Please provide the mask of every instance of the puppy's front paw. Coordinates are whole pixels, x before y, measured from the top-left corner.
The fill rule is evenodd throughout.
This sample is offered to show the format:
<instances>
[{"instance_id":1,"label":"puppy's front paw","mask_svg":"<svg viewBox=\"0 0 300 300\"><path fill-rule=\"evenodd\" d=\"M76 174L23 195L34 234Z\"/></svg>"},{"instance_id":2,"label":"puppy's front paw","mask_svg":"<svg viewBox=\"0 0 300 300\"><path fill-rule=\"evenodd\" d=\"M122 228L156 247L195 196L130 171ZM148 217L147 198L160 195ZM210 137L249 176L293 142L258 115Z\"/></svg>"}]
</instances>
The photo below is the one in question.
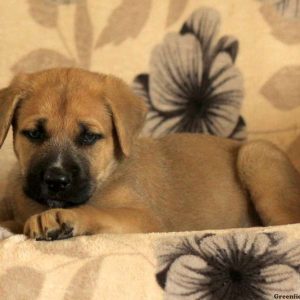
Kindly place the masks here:
<instances>
[{"instance_id":1,"label":"puppy's front paw","mask_svg":"<svg viewBox=\"0 0 300 300\"><path fill-rule=\"evenodd\" d=\"M34 215L29 218L26 222L24 228L24 234L31 238L35 238L37 240L44 240L49 241L69 238L80 234L79 232L78 219L77 215L74 211L66 209L51 209L40 214Z\"/></svg>"}]
</instances>

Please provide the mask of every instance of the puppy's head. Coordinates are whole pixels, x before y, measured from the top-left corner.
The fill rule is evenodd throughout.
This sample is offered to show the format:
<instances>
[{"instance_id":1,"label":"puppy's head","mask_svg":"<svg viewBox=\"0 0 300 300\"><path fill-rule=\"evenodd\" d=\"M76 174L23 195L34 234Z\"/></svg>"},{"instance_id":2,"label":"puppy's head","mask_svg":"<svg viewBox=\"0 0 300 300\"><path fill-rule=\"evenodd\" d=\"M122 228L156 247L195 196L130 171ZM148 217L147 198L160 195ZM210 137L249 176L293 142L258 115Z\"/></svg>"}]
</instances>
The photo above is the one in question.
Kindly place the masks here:
<instances>
[{"instance_id":1,"label":"puppy's head","mask_svg":"<svg viewBox=\"0 0 300 300\"><path fill-rule=\"evenodd\" d=\"M89 72L77 69L53 69L37 73L22 75L15 78L10 86L0 91L0 147L5 140L10 124L13 126L14 148L24 180L23 188L26 195L34 200L52 207L66 207L83 204L90 198L97 186L106 179L121 159L130 156L133 143L143 124L146 111L143 102L134 95L126 84L114 77Z\"/></svg>"}]
</instances>

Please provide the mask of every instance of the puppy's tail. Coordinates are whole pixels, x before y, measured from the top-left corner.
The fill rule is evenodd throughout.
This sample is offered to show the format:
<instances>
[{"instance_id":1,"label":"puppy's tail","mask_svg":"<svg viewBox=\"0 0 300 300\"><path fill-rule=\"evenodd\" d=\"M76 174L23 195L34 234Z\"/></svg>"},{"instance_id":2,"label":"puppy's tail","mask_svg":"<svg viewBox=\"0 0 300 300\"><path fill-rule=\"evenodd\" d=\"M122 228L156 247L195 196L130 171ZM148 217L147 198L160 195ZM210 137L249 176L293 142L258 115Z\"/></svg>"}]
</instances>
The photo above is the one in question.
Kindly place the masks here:
<instances>
[{"instance_id":1,"label":"puppy's tail","mask_svg":"<svg viewBox=\"0 0 300 300\"><path fill-rule=\"evenodd\" d=\"M251 200L264 225L280 225L300 222L300 175L291 163L286 155L278 148L274 145L265 141L254 141L243 145L239 151L237 163L239 176L244 186L250 194Z\"/></svg>"}]
</instances>

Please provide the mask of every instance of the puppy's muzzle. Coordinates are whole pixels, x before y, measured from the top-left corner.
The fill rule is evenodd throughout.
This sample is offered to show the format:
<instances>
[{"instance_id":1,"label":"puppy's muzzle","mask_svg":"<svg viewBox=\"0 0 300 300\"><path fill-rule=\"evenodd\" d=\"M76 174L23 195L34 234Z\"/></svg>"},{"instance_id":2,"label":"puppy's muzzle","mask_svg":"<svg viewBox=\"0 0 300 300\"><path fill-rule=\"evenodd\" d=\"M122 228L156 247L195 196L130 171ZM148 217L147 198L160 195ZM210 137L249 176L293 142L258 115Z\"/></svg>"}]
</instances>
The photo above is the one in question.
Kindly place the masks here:
<instances>
[{"instance_id":1,"label":"puppy's muzzle","mask_svg":"<svg viewBox=\"0 0 300 300\"><path fill-rule=\"evenodd\" d=\"M66 151L60 156L51 151L46 155L32 159L31 166L28 171L24 187L25 194L30 198L38 202L46 205L50 207L69 207L79 205L81 205L89 200L94 190L94 184L89 171L89 164L84 158Z\"/></svg>"}]
</instances>

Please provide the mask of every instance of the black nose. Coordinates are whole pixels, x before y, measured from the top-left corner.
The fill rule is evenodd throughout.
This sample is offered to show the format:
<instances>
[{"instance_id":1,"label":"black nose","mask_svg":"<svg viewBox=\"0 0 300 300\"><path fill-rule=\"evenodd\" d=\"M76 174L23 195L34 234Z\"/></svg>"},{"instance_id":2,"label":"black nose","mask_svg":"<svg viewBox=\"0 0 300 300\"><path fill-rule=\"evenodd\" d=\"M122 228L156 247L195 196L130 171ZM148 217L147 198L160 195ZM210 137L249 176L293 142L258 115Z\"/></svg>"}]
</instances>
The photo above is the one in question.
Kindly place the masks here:
<instances>
[{"instance_id":1,"label":"black nose","mask_svg":"<svg viewBox=\"0 0 300 300\"><path fill-rule=\"evenodd\" d=\"M63 191L70 185L71 181L71 175L66 172L63 169L55 167L52 167L47 170L44 175L44 182L47 186L50 191L54 192L58 192Z\"/></svg>"}]
</instances>

